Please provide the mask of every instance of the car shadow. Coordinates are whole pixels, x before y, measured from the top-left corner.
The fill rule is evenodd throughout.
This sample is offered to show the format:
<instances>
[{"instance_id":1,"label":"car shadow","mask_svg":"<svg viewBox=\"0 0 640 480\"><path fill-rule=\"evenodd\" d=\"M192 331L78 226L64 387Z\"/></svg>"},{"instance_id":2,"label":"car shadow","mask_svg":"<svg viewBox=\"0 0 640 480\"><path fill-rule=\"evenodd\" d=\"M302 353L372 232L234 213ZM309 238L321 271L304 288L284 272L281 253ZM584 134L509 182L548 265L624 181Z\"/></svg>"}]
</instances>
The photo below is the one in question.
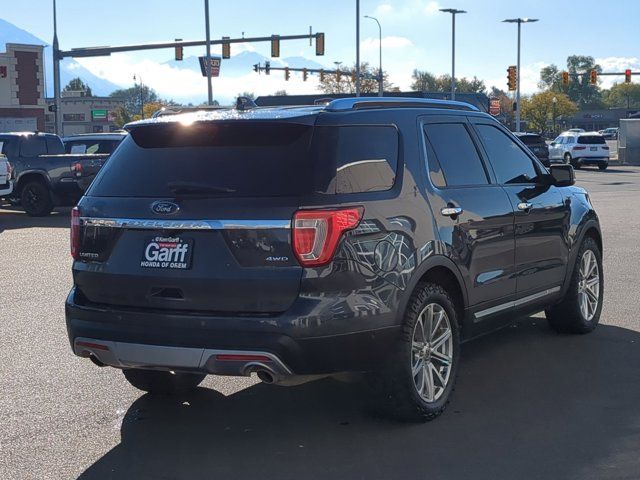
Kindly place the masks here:
<instances>
[{"instance_id":1,"label":"car shadow","mask_svg":"<svg viewBox=\"0 0 640 480\"><path fill-rule=\"evenodd\" d=\"M42 217L32 217L26 214L20 207L5 205L0 207L0 231L35 227L40 228L68 228L70 223L70 207L60 207L53 211L50 215Z\"/></svg>"},{"instance_id":2,"label":"car shadow","mask_svg":"<svg viewBox=\"0 0 640 480\"><path fill-rule=\"evenodd\" d=\"M258 384L229 396L204 388L181 398L142 396L129 407L121 426L121 442L79 476L83 479L129 479L150 478L193 479L279 479L376 478L481 479L548 478L577 479L634 478L640 471L638 448L640 441L640 332L602 324L594 334L577 336L558 335L551 331L543 318L529 317L506 329L464 345L462 362L455 396L443 416L426 424L406 424L369 417L361 408L358 387L328 380L288 388Z\"/></svg>"}]
</instances>

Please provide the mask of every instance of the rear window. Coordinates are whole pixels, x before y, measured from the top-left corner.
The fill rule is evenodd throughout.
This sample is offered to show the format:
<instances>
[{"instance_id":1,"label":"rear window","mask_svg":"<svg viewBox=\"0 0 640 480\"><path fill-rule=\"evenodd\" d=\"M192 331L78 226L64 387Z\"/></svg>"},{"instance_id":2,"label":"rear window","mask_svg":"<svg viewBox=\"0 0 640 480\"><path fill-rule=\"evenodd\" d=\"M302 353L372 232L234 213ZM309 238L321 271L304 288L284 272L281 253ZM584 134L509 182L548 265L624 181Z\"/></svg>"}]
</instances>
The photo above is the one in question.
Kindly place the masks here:
<instances>
[{"instance_id":1,"label":"rear window","mask_svg":"<svg viewBox=\"0 0 640 480\"><path fill-rule=\"evenodd\" d=\"M312 193L354 193L389 189L393 186L397 166L398 136L394 126L338 126L314 127L305 123L236 121L197 124L185 126L175 124L143 126L133 130L111 157L89 191L88 195L110 197L165 197L183 194L198 194L217 197L271 197L294 196Z\"/></svg>"},{"instance_id":2,"label":"rear window","mask_svg":"<svg viewBox=\"0 0 640 480\"><path fill-rule=\"evenodd\" d=\"M524 136L519 136L518 138L526 145L532 145L544 143L544 141L541 136L537 135L526 135Z\"/></svg>"},{"instance_id":3,"label":"rear window","mask_svg":"<svg viewBox=\"0 0 640 480\"><path fill-rule=\"evenodd\" d=\"M606 144L606 141L603 136L597 135L583 135L578 137L578 139L577 143L580 144Z\"/></svg>"}]
</instances>

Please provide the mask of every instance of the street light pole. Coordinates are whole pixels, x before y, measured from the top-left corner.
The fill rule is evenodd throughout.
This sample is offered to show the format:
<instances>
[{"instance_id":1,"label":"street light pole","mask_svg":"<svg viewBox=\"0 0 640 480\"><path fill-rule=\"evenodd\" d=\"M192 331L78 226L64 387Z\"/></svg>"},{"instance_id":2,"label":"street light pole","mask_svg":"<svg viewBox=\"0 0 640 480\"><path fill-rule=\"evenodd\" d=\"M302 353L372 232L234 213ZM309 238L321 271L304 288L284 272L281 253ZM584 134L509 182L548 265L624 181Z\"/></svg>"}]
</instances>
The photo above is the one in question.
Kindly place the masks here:
<instances>
[{"instance_id":1,"label":"street light pole","mask_svg":"<svg viewBox=\"0 0 640 480\"><path fill-rule=\"evenodd\" d=\"M208 105L213 105L212 92L211 64L210 22L209 15L209 0L205 0L205 17L206 39L206 55L207 75L208 97Z\"/></svg>"},{"instance_id":2,"label":"street light pole","mask_svg":"<svg viewBox=\"0 0 640 480\"><path fill-rule=\"evenodd\" d=\"M377 18L371 16L365 15L365 17L373 20L377 23L379 30L379 79L378 77L379 83L379 97L383 97L383 81L382 58L382 36L381 27L380 23Z\"/></svg>"},{"instance_id":3,"label":"street light pole","mask_svg":"<svg viewBox=\"0 0 640 480\"><path fill-rule=\"evenodd\" d=\"M521 37L521 23L528 23L537 22L539 19L521 18L514 19L506 19L502 22L509 23L517 23L518 27L517 34L517 64L516 87L516 132L520 132L521 117L520 92L520 81L521 73L520 69Z\"/></svg>"},{"instance_id":4,"label":"street light pole","mask_svg":"<svg viewBox=\"0 0 640 480\"><path fill-rule=\"evenodd\" d=\"M61 87L60 82L60 65L59 46L57 34L57 19L56 0L53 0L53 25L54 29L53 44L53 65L54 87L54 101L55 109L54 113L55 127L55 133L58 135L63 135L62 128L61 95L60 91Z\"/></svg>"},{"instance_id":5,"label":"street light pole","mask_svg":"<svg viewBox=\"0 0 640 480\"><path fill-rule=\"evenodd\" d=\"M553 108L553 134L555 137L556 133L556 113L557 99L555 96L552 98Z\"/></svg>"},{"instance_id":6,"label":"street light pole","mask_svg":"<svg viewBox=\"0 0 640 480\"><path fill-rule=\"evenodd\" d=\"M468 12L452 8L448 9L440 9L440 12L451 13L452 17L452 62L451 85L451 100L455 100L456 81L455 76L455 22L456 14L463 14Z\"/></svg>"},{"instance_id":7,"label":"street light pole","mask_svg":"<svg viewBox=\"0 0 640 480\"><path fill-rule=\"evenodd\" d=\"M360 76L360 0L356 0L356 69L356 97L360 96L361 89Z\"/></svg>"}]
</instances>

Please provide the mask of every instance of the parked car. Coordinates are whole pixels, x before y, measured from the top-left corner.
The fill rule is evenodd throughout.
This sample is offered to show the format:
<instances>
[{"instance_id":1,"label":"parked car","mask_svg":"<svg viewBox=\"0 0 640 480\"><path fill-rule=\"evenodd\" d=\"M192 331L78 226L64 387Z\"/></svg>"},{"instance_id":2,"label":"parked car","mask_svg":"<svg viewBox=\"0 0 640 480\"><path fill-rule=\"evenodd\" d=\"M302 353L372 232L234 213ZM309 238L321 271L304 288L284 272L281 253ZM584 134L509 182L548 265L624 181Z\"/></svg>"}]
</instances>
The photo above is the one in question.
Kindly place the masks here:
<instances>
[{"instance_id":1,"label":"parked car","mask_svg":"<svg viewBox=\"0 0 640 480\"><path fill-rule=\"evenodd\" d=\"M11 194L13 190L12 167L8 161L5 155L0 153L0 198L7 196ZM2 146L0 143L0 151L2 151Z\"/></svg>"},{"instance_id":2,"label":"parked car","mask_svg":"<svg viewBox=\"0 0 640 480\"><path fill-rule=\"evenodd\" d=\"M361 372L379 409L396 417L421 421L440 415L449 400L459 367L461 342L510 323L519 315L545 310L551 327L560 332L587 333L598 325L603 299L602 240L598 219L585 190L576 186L571 165L552 165L549 170L501 124L469 104L444 100L375 98L334 99L329 105L225 111L136 122L127 126L129 133L71 214L71 241L74 283L66 302L66 325L74 354L123 370L126 380L143 391L168 393L195 388L208 374L247 376L255 373L262 382L289 385L343 372Z\"/></svg>"},{"instance_id":3,"label":"parked car","mask_svg":"<svg viewBox=\"0 0 640 480\"><path fill-rule=\"evenodd\" d=\"M537 134L519 132L514 135L528 147L531 151L541 162L546 167L550 167L549 154L549 149L545 140L541 135Z\"/></svg>"},{"instance_id":4,"label":"parked car","mask_svg":"<svg viewBox=\"0 0 640 480\"><path fill-rule=\"evenodd\" d=\"M62 140L57 135L33 132L0 133L0 142L2 146L2 152L13 166L15 182L12 196L14 203L19 203L28 215L35 216L47 215L57 206L74 205L82 195L84 187L89 184L108 156L100 154L88 155L65 154Z\"/></svg>"},{"instance_id":5,"label":"parked car","mask_svg":"<svg viewBox=\"0 0 640 480\"><path fill-rule=\"evenodd\" d=\"M572 165L576 168L580 168L584 165L597 165L600 170L606 170L609 162L609 148L603 136L595 132L576 133L570 131L560 134L550 145L549 150L550 160L562 161L563 163Z\"/></svg>"},{"instance_id":6,"label":"parked car","mask_svg":"<svg viewBox=\"0 0 640 480\"><path fill-rule=\"evenodd\" d=\"M67 136L62 139L64 144L66 153L77 154L111 154L127 134L125 130L120 132L83 134Z\"/></svg>"},{"instance_id":7,"label":"parked car","mask_svg":"<svg viewBox=\"0 0 640 480\"><path fill-rule=\"evenodd\" d=\"M598 132L600 134L607 140L616 140L618 137L618 133L619 129L616 127L610 127L612 128L607 128Z\"/></svg>"},{"instance_id":8,"label":"parked car","mask_svg":"<svg viewBox=\"0 0 640 480\"><path fill-rule=\"evenodd\" d=\"M572 128L567 131L569 132L577 133L581 133L585 132L585 130L581 128Z\"/></svg>"}]
</instances>

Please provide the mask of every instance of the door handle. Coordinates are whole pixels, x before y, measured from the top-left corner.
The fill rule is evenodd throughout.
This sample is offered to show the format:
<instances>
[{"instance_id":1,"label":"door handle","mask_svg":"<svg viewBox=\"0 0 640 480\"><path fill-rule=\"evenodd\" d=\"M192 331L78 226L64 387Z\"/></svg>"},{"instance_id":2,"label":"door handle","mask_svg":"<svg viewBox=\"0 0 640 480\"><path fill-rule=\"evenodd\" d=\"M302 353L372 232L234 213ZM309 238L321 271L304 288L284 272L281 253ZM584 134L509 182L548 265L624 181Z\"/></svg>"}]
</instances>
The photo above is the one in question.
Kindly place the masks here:
<instances>
[{"instance_id":1,"label":"door handle","mask_svg":"<svg viewBox=\"0 0 640 480\"><path fill-rule=\"evenodd\" d=\"M533 205L529 202L522 202L517 205L517 208L521 211L526 212L524 213L529 213Z\"/></svg>"},{"instance_id":2,"label":"door handle","mask_svg":"<svg viewBox=\"0 0 640 480\"><path fill-rule=\"evenodd\" d=\"M463 213L463 209L459 207L443 207L441 210L441 215L449 217L454 218Z\"/></svg>"}]
</instances>

